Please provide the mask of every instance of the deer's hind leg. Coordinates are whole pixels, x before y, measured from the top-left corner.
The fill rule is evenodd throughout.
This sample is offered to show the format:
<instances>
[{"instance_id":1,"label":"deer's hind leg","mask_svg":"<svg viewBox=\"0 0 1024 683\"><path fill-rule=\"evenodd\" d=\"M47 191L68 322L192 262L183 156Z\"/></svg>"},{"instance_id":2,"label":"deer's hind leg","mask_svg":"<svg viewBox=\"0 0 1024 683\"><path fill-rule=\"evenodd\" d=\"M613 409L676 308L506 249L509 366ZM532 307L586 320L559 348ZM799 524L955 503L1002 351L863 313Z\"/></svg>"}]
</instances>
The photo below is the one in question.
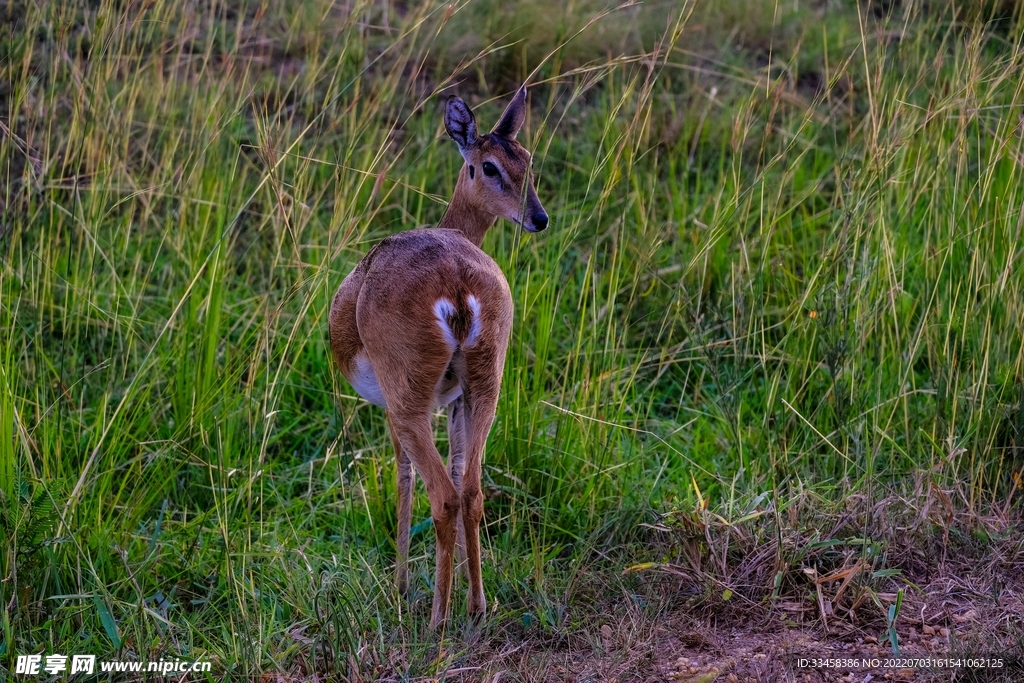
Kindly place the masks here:
<instances>
[{"instance_id":1,"label":"deer's hind leg","mask_svg":"<svg viewBox=\"0 0 1024 683\"><path fill-rule=\"evenodd\" d=\"M433 629L446 620L448 611L460 504L459 495L451 481L433 441L429 412L416 415L391 415L391 424L402 451L406 453L425 483L430 504L436 539L436 558L434 595L430 625Z\"/></svg>"},{"instance_id":2,"label":"deer's hind leg","mask_svg":"<svg viewBox=\"0 0 1024 683\"><path fill-rule=\"evenodd\" d=\"M388 418L389 430L396 456L397 490L397 518L398 522L396 543L397 547L396 560L396 583L399 593L406 594L408 590L408 565L412 504L415 480L415 475L412 469L408 454L404 452L389 413Z\"/></svg>"},{"instance_id":3,"label":"deer's hind leg","mask_svg":"<svg viewBox=\"0 0 1024 683\"><path fill-rule=\"evenodd\" d=\"M433 402L433 388L438 385L450 362L450 357L432 353L430 344L415 345L402 355L390 353L393 340L389 335L396 325L388 324L387 316L381 316L382 324L367 331L363 336L364 346L377 373L387 405L389 423L396 450L409 461L425 484L430 504L437 544L434 595L430 627L436 627L446 620L448 612L460 501L458 493L435 445L431 425ZM401 509L399 522L404 524L406 509ZM411 509L411 485L407 485L409 504ZM402 538L403 550L407 552L407 542ZM402 536L407 535L404 526L399 530ZM399 464L400 478L402 465L400 459Z\"/></svg>"},{"instance_id":4,"label":"deer's hind leg","mask_svg":"<svg viewBox=\"0 0 1024 683\"><path fill-rule=\"evenodd\" d=\"M483 496L481 488L482 460L485 444L495 416L506 347L507 334L496 336L493 343L482 342L478 347L466 350L466 365L463 394L465 414L463 419L466 456L465 468L460 495L461 514L465 530L466 567L469 586L467 610L473 622L480 622L487 611L482 579L480 537L480 525L483 515Z\"/></svg>"}]
</instances>

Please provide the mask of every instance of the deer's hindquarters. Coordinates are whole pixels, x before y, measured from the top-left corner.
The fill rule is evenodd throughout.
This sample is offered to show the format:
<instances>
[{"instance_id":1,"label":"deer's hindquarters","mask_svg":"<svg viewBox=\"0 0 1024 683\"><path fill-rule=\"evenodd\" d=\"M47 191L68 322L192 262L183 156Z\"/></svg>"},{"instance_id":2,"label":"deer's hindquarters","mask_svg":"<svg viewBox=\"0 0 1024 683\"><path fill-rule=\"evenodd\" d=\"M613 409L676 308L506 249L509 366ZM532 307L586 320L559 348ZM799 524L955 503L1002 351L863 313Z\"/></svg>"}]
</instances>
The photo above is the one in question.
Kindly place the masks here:
<instances>
[{"instance_id":1,"label":"deer's hindquarters","mask_svg":"<svg viewBox=\"0 0 1024 683\"><path fill-rule=\"evenodd\" d=\"M424 481L430 502L437 543L435 591L431 621L435 626L446 619L457 545L464 546L469 587L468 611L478 617L484 613L485 604L480 563L479 526L484 511L480 483L483 449L494 417L512 319L512 299L506 280L494 261L456 230L437 229L412 231L387 238L362 261L338 289L330 313L331 346L338 365L355 390L369 401L386 407L397 463L398 505L397 582L400 589L406 589L412 488L412 466ZM449 441L452 449L447 469L434 443L430 422L434 407L450 406Z\"/></svg>"},{"instance_id":2,"label":"deer's hindquarters","mask_svg":"<svg viewBox=\"0 0 1024 683\"><path fill-rule=\"evenodd\" d=\"M357 267L341 286L332 309L332 344L342 372L361 396L394 412L417 413L448 405L466 390L464 361L469 353L494 357L499 350L502 360L511 326L512 305L509 287L496 263L457 231L440 229L413 230L384 239ZM501 369L491 362L485 372L491 382L500 382Z\"/></svg>"}]
</instances>

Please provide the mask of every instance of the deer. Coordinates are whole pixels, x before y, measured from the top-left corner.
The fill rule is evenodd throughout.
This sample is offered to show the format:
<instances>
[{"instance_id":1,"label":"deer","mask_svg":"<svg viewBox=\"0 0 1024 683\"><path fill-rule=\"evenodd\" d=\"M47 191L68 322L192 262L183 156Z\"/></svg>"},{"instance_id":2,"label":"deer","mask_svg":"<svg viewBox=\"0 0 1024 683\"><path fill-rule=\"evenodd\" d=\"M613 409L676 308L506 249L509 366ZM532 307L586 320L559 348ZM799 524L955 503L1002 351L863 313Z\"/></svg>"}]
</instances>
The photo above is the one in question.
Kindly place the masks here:
<instances>
[{"instance_id":1,"label":"deer","mask_svg":"<svg viewBox=\"0 0 1024 683\"><path fill-rule=\"evenodd\" d=\"M515 139L527 115L526 87L519 89L490 133L478 134L474 113L460 97L447 98L443 125L464 158L451 200L437 227L411 229L385 238L367 253L340 285L329 309L330 346L339 370L361 397L385 410L397 466L397 543L395 578L399 594L408 592L408 563L414 472L425 482L436 539L435 577L430 626L434 630L447 621L456 549L468 584L467 611L471 628L482 621L487 611L481 572L480 525L484 513L481 480L483 450L495 417L513 315L512 293L501 269L480 247L486 234L500 216L534 234L548 228L548 218L534 187L531 154ZM446 467L432 438L432 414L441 407L447 409L449 452Z\"/></svg>"}]
</instances>

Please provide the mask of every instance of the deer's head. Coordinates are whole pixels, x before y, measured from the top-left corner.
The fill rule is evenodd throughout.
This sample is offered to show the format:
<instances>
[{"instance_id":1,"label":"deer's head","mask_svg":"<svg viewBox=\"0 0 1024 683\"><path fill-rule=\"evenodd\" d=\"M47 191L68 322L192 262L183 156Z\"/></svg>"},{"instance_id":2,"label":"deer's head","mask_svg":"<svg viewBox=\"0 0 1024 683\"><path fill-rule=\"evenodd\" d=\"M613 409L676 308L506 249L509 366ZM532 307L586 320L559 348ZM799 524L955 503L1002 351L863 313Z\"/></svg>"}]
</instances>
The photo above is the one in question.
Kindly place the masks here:
<instances>
[{"instance_id":1,"label":"deer's head","mask_svg":"<svg viewBox=\"0 0 1024 683\"><path fill-rule=\"evenodd\" d=\"M515 138L526 117L526 91L525 87L519 90L491 132L478 136L474 113L462 99L452 96L447 99L444 122L447 132L456 143L465 161L468 184L465 192L476 207L521 225L529 232L543 231L548 226L548 216L538 198L533 183L531 155Z\"/></svg>"}]
</instances>

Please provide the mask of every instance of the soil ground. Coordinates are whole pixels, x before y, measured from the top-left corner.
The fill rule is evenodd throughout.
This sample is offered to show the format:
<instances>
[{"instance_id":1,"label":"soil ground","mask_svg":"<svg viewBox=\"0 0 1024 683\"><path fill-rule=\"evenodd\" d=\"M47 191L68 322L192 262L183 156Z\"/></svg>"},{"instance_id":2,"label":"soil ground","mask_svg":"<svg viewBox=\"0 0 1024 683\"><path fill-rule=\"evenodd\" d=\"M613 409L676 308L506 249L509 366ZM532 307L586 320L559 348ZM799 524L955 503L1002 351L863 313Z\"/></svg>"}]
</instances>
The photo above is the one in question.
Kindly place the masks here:
<instances>
[{"instance_id":1,"label":"soil ground","mask_svg":"<svg viewBox=\"0 0 1024 683\"><path fill-rule=\"evenodd\" d=\"M595 647L588 653L529 646L491 653L498 659L519 659L510 669L517 671L506 680L521 680L522 674L533 671L535 680L584 682L673 681L683 683L868 682L873 681L985 681L1013 683L1024 681L1024 660L996 647L984 650L968 645L980 643L988 629L978 623L966 622L955 632L946 627L909 626L902 629L899 657L893 657L888 641L880 642L871 629L833 628L826 633L820 626L792 626L777 617L753 623L715 623L715 618L702 622L681 613L654 627L644 642L622 648L613 629L604 629L606 645L600 628L594 635ZM507 678L492 664L449 671L457 679L495 682Z\"/></svg>"},{"instance_id":2,"label":"soil ground","mask_svg":"<svg viewBox=\"0 0 1024 683\"><path fill-rule=\"evenodd\" d=\"M720 603L721 610L678 603L668 582L653 581L645 599L667 605L654 618L638 607L636 594L607 602L607 620L595 619L595 626L553 643L516 637L493 638L472 659L475 665L448 671L450 677L496 683L501 680L642 682L725 683L920 681L974 681L1020 683L1024 678L1024 546L1018 542L993 545L1003 551L919 569L920 575L908 585L896 623L900 655L894 657L884 620L876 607L865 605L858 614L830 615L824 623L814 602L778 601L772 606Z\"/></svg>"}]
</instances>

